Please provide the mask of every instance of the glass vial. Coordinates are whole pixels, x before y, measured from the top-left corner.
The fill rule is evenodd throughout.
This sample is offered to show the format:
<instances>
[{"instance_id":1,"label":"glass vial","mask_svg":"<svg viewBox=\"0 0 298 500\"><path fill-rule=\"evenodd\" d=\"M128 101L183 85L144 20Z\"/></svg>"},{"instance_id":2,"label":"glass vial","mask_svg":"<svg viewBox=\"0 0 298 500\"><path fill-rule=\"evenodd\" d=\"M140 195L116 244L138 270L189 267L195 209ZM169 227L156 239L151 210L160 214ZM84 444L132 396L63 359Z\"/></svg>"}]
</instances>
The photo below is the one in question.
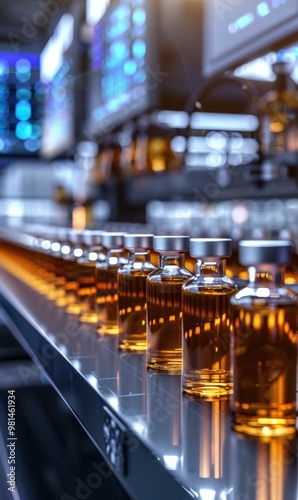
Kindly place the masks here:
<instances>
[{"instance_id":1,"label":"glass vial","mask_svg":"<svg viewBox=\"0 0 298 500\"><path fill-rule=\"evenodd\" d=\"M60 251L63 263L62 270L63 274L62 275L63 279L61 279L60 284L60 292L57 297L55 302L58 307L67 307L72 301L76 299L77 281L75 272L76 274L75 260L73 256L73 250L71 242L71 234L73 230L69 228L64 228L64 236L61 230Z\"/></svg>"},{"instance_id":2,"label":"glass vial","mask_svg":"<svg viewBox=\"0 0 298 500\"><path fill-rule=\"evenodd\" d=\"M150 262L150 256L149 251L153 246L153 234L131 234L129 235L124 235L124 248L130 252L128 263L118 270L118 287L119 299L118 315L119 337L119 348L124 350L133 351L145 351L147 346L146 337L146 310L147 306L146 299L146 280L148 275L156 269L154 265Z\"/></svg>"},{"instance_id":3,"label":"glass vial","mask_svg":"<svg viewBox=\"0 0 298 500\"><path fill-rule=\"evenodd\" d=\"M189 236L155 236L153 240L153 249L160 254L160 267L148 276L147 281L147 367L158 371L162 371L171 374L177 374L181 373L182 363L182 317L181 304L182 286L192 275L185 267L185 254L189 249Z\"/></svg>"},{"instance_id":4,"label":"glass vial","mask_svg":"<svg viewBox=\"0 0 298 500\"><path fill-rule=\"evenodd\" d=\"M234 416L234 428L243 433L261 436L278 436L296 433L296 344L297 296L283 286L283 266L291 260L292 242L284 241L240 241L239 246L239 257L240 263L249 267L249 281L248 286L234 294L231 299L232 309L232 319L231 350L233 373L233 385L232 408Z\"/></svg>"},{"instance_id":5,"label":"glass vial","mask_svg":"<svg viewBox=\"0 0 298 500\"><path fill-rule=\"evenodd\" d=\"M114 232L103 233L102 238L102 244L106 252L106 258L104 262L97 263L96 268L96 301L97 323L97 330L100 335L119 335L118 318L118 284L117 275L118 269L124 266L127 262L126 252L123 247L123 241L124 233Z\"/></svg>"},{"instance_id":6,"label":"glass vial","mask_svg":"<svg viewBox=\"0 0 298 500\"><path fill-rule=\"evenodd\" d=\"M67 244L67 228L60 227L56 229L56 242L52 246L53 253L55 256L55 264L54 266L56 279L55 280L55 301L56 305L61 306L65 298L66 269L65 262L65 251L69 248ZM57 247L54 248L55 244Z\"/></svg>"},{"instance_id":7,"label":"glass vial","mask_svg":"<svg viewBox=\"0 0 298 500\"><path fill-rule=\"evenodd\" d=\"M82 243L81 245L82 232L75 229L70 228L67 232L67 246L69 246L69 252L64 255L65 265L65 279L66 279L64 287L65 291L65 306L68 313L79 315L80 311L78 300L78 265L77 261L83 254Z\"/></svg>"},{"instance_id":8,"label":"glass vial","mask_svg":"<svg viewBox=\"0 0 298 500\"><path fill-rule=\"evenodd\" d=\"M51 242L49 238L45 233L47 228L42 225L42 229L38 234L37 241L38 257L35 257L35 260L38 264L39 268L38 274L39 278L39 282L38 291L43 295L47 296L49 291L54 285L55 277L53 263L53 258L50 254L51 250Z\"/></svg>"},{"instance_id":9,"label":"glass vial","mask_svg":"<svg viewBox=\"0 0 298 500\"><path fill-rule=\"evenodd\" d=\"M183 360L182 387L184 392L211 400L223 396L228 396L231 392L230 339L230 297L237 287L235 283L226 276L226 258L232 254L232 239L200 239L192 238L190 242L190 255L197 259L196 275L184 284L182 288L183 332L182 342Z\"/></svg>"},{"instance_id":10,"label":"glass vial","mask_svg":"<svg viewBox=\"0 0 298 500\"><path fill-rule=\"evenodd\" d=\"M58 228L52 226L47 228L47 233L50 243L50 247L47 252L48 258L48 262L47 262L49 274L48 280L47 297L49 300L54 301L56 300L58 295L57 290L59 287L59 283L62 276L61 276L63 269L61 251L60 253L61 246L59 241Z\"/></svg>"},{"instance_id":11,"label":"glass vial","mask_svg":"<svg viewBox=\"0 0 298 500\"><path fill-rule=\"evenodd\" d=\"M101 231L91 230L85 230L81 232L81 237L83 253L81 257L77 259L78 279L78 299L80 314L80 321L84 323L97 323L97 317L95 308L96 294L95 269L97 260L100 261L106 259L102 251L101 242Z\"/></svg>"}]
</instances>

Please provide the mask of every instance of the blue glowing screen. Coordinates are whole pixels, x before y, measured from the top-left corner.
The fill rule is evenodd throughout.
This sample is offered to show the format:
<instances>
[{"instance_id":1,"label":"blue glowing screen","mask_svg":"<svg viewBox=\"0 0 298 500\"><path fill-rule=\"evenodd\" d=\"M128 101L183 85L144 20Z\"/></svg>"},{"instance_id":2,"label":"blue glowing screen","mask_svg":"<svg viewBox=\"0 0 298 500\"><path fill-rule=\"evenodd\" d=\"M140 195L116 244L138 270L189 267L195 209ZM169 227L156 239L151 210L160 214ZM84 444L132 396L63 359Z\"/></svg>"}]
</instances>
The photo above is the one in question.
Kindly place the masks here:
<instances>
[{"instance_id":1,"label":"blue glowing screen","mask_svg":"<svg viewBox=\"0 0 298 500\"><path fill-rule=\"evenodd\" d=\"M205 50L203 66L204 74L208 76L220 71L226 70L246 62L278 48L282 48L287 43L287 39L297 33L298 11L298 0L237 0L229 1L207 0L204 25L205 37Z\"/></svg>"},{"instance_id":2,"label":"blue glowing screen","mask_svg":"<svg viewBox=\"0 0 298 500\"><path fill-rule=\"evenodd\" d=\"M0 52L0 154L23 154L34 153L39 150L40 144L36 131L41 128L42 102L43 97L41 89L38 85L39 81L39 54L29 53L21 53Z\"/></svg>"},{"instance_id":3,"label":"blue glowing screen","mask_svg":"<svg viewBox=\"0 0 298 500\"><path fill-rule=\"evenodd\" d=\"M98 77L97 84L97 90L99 95L97 101L101 104L92 110L92 122L102 121L110 115L130 106L130 104L142 101L145 102L146 94L145 82L146 78L146 64L147 44L146 40L147 30L147 15L145 7L145 0L120 0L110 7L104 16L95 27L92 51L92 66Z\"/></svg>"}]
</instances>

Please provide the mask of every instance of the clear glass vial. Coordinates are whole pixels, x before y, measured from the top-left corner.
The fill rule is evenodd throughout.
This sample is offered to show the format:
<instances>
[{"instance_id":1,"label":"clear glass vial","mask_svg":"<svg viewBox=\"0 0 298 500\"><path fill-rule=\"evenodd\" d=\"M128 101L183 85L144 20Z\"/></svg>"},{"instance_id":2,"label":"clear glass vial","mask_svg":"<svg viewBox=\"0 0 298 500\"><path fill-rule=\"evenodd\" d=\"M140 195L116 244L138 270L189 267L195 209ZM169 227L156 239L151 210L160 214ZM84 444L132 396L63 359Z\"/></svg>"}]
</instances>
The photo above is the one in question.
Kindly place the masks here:
<instances>
[{"instance_id":1,"label":"clear glass vial","mask_svg":"<svg viewBox=\"0 0 298 500\"><path fill-rule=\"evenodd\" d=\"M223 238L203 239L192 238L190 242L190 255L197 259L196 275L184 284L182 288L183 331L182 342L183 359L182 388L184 392L210 400L223 396L228 396L231 392L230 339L230 297L237 287L235 283L226 276L226 258L232 254L232 240Z\"/></svg>"},{"instance_id":2,"label":"clear glass vial","mask_svg":"<svg viewBox=\"0 0 298 500\"><path fill-rule=\"evenodd\" d=\"M231 299L232 315L231 351L233 374L233 394L232 399L233 425L236 430L243 433L260 436L278 436L296 433L296 358L297 296L292 292L283 286L283 266L291 260L292 244L288 241L240 241L239 246L239 263L249 266L249 281L248 286L234 294Z\"/></svg>"},{"instance_id":3,"label":"clear glass vial","mask_svg":"<svg viewBox=\"0 0 298 500\"><path fill-rule=\"evenodd\" d=\"M72 314L79 314L80 311L78 301L78 265L77 261L83 254L81 239L82 239L82 232L75 229L69 228L67 231L67 243L65 246L64 254L65 268L65 286L64 284L65 293L64 304L66 311Z\"/></svg>"},{"instance_id":4,"label":"clear glass vial","mask_svg":"<svg viewBox=\"0 0 298 500\"><path fill-rule=\"evenodd\" d=\"M49 290L50 286L54 286L55 277L53 269L53 264L51 267L49 263L54 258L50 256L51 241L45 235L46 227L42 226L36 232L36 253L32 256L32 260L37 264L37 278L38 276L37 290L43 295L47 295Z\"/></svg>"},{"instance_id":5,"label":"clear glass vial","mask_svg":"<svg viewBox=\"0 0 298 500\"><path fill-rule=\"evenodd\" d=\"M272 71L275 75L275 80L273 84L273 89L268 92L259 100L260 112L260 129L261 149L263 154L269 156L273 155L276 157L287 152L298 152L298 146L297 136L298 128L298 100L297 85L291 76L295 68L295 66L292 61L280 60L272 65Z\"/></svg>"},{"instance_id":6,"label":"clear glass vial","mask_svg":"<svg viewBox=\"0 0 298 500\"><path fill-rule=\"evenodd\" d=\"M106 258L104 262L97 263L96 268L96 302L97 324L97 330L100 335L108 334L111 335L119 335L118 318L118 284L117 275L118 269L127 264L127 253L123 246L123 241L124 233L116 232L107 232L102 234L102 244L106 253Z\"/></svg>"},{"instance_id":7,"label":"clear glass vial","mask_svg":"<svg viewBox=\"0 0 298 500\"><path fill-rule=\"evenodd\" d=\"M69 231L69 244L71 249L70 253L67 258L67 262L66 266L68 270L67 272L68 276L66 279L65 288L67 305L66 306L66 312L70 314L79 315L80 313L80 307L78 290L79 286L79 275L78 260L84 256L85 259L87 254L87 249L83 243L83 230L71 229Z\"/></svg>"},{"instance_id":8,"label":"clear glass vial","mask_svg":"<svg viewBox=\"0 0 298 500\"><path fill-rule=\"evenodd\" d=\"M57 288L63 281L62 271L63 272L62 258L60 250L61 246L59 240L59 234L61 234L57 227L51 226L47 228L47 233L48 241L50 241L50 246L47 250L47 254L48 258L47 263L48 272L49 272L48 278L47 299L54 301L58 298Z\"/></svg>"},{"instance_id":9,"label":"clear glass vial","mask_svg":"<svg viewBox=\"0 0 298 500\"><path fill-rule=\"evenodd\" d=\"M146 280L148 275L157 268L150 262L150 250L153 246L153 234L130 234L124 236L124 248L130 252L128 263L118 270L118 305L119 345L120 349L131 351L145 351L147 346L146 337L146 310L147 306L146 299Z\"/></svg>"},{"instance_id":10,"label":"clear glass vial","mask_svg":"<svg viewBox=\"0 0 298 500\"><path fill-rule=\"evenodd\" d=\"M96 282L95 273L96 263L105 259L105 255L103 254L101 244L102 232L95 230L84 230L81 234L81 239L83 252L82 256L77 259L78 285L78 291L77 289L80 317L80 321L84 323L92 323L96 324L97 320L96 307Z\"/></svg>"},{"instance_id":11,"label":"clear glass vial","mask_svg":"<svg viewBox=\"0 0 298 500\"><path fill-rule=\"evenodd\" d=\"M55 284L56 297L55 301L56 305L61 306L65 298L66 269L65 262L65 251L68 246L67 243L67 228L63 227L59 227L56 231L56 242L59 242L53 244L52 247L53 254L55 257L54 262L55 260L55 277L56 275ZM53 249L56 244L58 248Z\"/></svg>"},{"instance_id":12,"label":"clear glass vial","mask_svg":"<svg viewBox=\"0 0 298 500\"><path fill-rule=\"evenodd\" d=\"M160 254L160 267L148 276L147 281L147 319L146 323L147 337L147 367L158 371L162 371L171 374L177 374L181 373L182 363L182 313L181 306L182 286L192 275L185 267L185 254L189 249L189 236L155 236L153 240L153 249Z\"/></svg>"},{"instance_id":13,"label":"clear glass vial","mask_svg":"<svg viewBox=\"0 0 298 500\"><path fill-rule=\"evenodd\" d=\"M61 229L60 250L62 259L61 266L61 270L62 274L60 278L60 283L59 285L60 291L57 295L56 302L55 302L58 307L66 307L76 299L77 282L76 273L76 263L75 259L73 255L73 250L71 240L71 235L74 230L70 228L64 228L64 233Z\"/></svg>"}]
</instances>

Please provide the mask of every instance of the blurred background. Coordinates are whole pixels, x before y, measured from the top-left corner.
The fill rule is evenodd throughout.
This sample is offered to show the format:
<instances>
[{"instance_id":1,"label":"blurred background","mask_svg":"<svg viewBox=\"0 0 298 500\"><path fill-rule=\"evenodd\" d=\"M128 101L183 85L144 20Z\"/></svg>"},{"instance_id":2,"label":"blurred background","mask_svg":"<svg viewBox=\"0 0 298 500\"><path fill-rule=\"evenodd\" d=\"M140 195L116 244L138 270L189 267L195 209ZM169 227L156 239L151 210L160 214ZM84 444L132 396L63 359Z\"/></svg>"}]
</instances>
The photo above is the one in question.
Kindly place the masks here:
<instances>
[{"instance_id":1,"label":"blurred background","mask_svg":"<svg viewBox=\"0 0 298 500\"><path fill-rule=\"evenodd\" d=\"M297 262L298 230L298 0L88 0L0 0L0 224L18 227L26 223L95 228L129 229L143 223L155 234L184 234L209 237L231 236L236 244L240 238L290 238L295 245ZM21 347L14 341L0 317L0 431L6 428L7 389L18 389L19 492L13 499L29 500L61 498L66 491L74 498L77 478L85 478L93 461L101 462L102 458L68 410ZM101 498L126 499L126 495L111 472ZM9 499L5 477L6 455L0 454L0 497ZM287 271L287 283L297 282L298 266ZM30 385L23 374L30 373ZM89 498L98 498L96 490Z\"/></svg>"},{"instance_id":2,"label":"blurred background","mask_svg":"<svg viewBox=\"0 0 298 500\"><path fill-rule=\"evenodd\" d=\"M297 193L298 55L297 2L293 0L242 1L170 0L16 0L8 3L1 0L0 51L0 219L6 223L36 222L81 227L100 227L106 222L150 223L156 233L182 232L194 236L232 235L235 240L244 237L288 236L297 241L298 198Z\"/></svg>"}]
</instances>

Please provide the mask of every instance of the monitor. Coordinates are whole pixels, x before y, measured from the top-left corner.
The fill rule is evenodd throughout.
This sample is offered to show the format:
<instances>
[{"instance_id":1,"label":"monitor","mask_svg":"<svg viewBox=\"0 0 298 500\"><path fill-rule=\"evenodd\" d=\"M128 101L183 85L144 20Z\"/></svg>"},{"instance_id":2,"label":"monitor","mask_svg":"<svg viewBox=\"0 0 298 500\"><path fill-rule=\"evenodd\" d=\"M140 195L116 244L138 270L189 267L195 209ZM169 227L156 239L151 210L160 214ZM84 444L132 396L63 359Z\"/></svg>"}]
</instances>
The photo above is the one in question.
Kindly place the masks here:
<instances>
[{"instance_id":1,"label":"monitor","mask_svg":"<svg viewBox=\"0 0 298 500\"><path fill-rule=\"evenodd\" d=\"M82 139L84 125L82 116L85 109L85 87L86 77L84 67L84 59L87 48L83 41L82 26L84 3L80 1L73 1L67 8L67 12L63 13L56 24L54 30L49 38L40 55L40 78L43 86L44 96L44 102L42 126L42 134L40 155L45 158L52 159L59 157L73 158L76 150L76 142Z\"/></svg>"},{"instance_id":2,"label":"monitor","mask_svg":"<svg viewBox=\"0 0 298 500\"><path fill-rule=\"evenodd\" d=\"M63 15L57 25L53 34L48 41L41 54L41 67L40 76L43 87L44 97L41 150L41 155L46 158L52 158L58 156L66 151L73 145L74 139L74 122L73 118L74 110L73 80L72 71L73 59L69 50L73 42L74 36L74 17L68 13Z\"/></svg>"},{"instance_id":3,"label":"monitor","mask_svg":"<svg viewBox=\"0 0 298 500\"><path fill-rule=\"evenodd\" d=\"M203 76L210 77L235 68L272 50L277 50L289 43L298 39L298 0L205 0L204 29Z\"/></svg>"},{"instance_id":4,"label":"monitor","mask_svg":"<svg viewBox=\"0 0 298 500\"><path fill-rule=\"evenodd\" d=\"M198 59L201 42L201 30L200 30L202 2L197 0L112 0L105 13L93 27L93 37L90 66L89 118L88 125L91 132L104 133L149 110L166 109L191 111L195 102L200 82L200 67Z\"/></svg>"}]
</instances>

